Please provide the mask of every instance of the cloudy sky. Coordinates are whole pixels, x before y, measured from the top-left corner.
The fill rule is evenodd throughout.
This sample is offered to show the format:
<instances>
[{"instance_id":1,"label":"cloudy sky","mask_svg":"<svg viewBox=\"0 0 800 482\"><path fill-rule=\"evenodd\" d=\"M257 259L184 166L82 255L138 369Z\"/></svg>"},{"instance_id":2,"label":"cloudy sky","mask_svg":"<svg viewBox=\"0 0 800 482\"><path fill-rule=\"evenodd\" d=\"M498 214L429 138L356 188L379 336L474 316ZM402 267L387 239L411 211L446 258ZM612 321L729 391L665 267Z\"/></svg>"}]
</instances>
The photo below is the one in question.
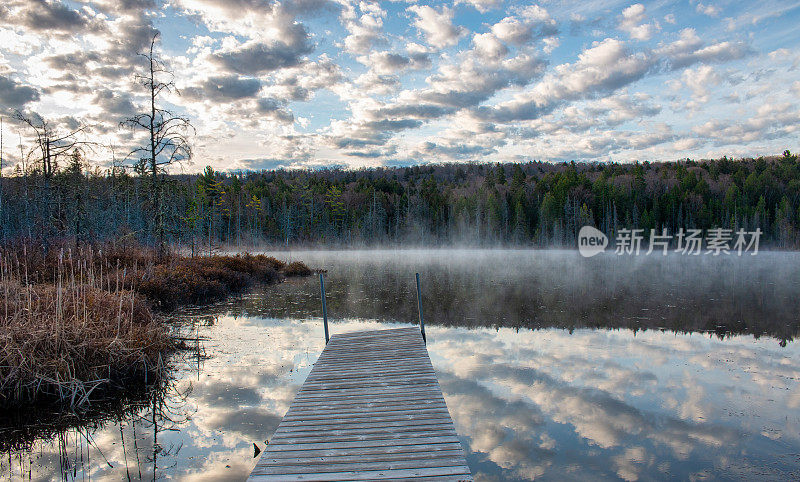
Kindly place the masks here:
<instances>
[{"instance_id":1,"label":"cloudy sky","mask_svg":"<svg viewBox=\"0 0 800 482\"><path fill-rule=\"evenodd\" d=\"M0 110L35 112L62 127L89 125L91 139L114 146L113 155L122 159L141 138L118 124L143 106L146 98L133 81L143 51L156 31L162 35L157 47L172 70L178 91L164 98L165 105L191 118L196 130L194 160L180 168L191 173L209 164L218 169L293 167L403 165L445 161L592 160L632 161L773 154L796 148L800 131L800 3L766 0L755 2L681 0L635 3L597 0L529 3L512 0L458 0L436 4L409 1L293 0L278 2L266 0L5 0L0 7ZM14 161L20 134L30 134L7 119L4 131L7 161ZM92 155L98 163L110 163L111 149L99 149Z\"/></svg>"}]
</instances>

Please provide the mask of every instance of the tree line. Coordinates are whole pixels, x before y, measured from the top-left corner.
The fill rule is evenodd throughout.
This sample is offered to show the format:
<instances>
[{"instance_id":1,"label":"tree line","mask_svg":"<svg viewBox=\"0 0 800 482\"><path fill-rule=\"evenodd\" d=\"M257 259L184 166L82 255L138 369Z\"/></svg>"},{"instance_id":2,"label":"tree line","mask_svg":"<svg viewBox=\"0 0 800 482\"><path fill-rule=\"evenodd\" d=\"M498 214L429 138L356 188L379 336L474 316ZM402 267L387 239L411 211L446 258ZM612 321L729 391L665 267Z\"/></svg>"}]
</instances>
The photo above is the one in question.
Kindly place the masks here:
<instances>
[{"instance_id":1,"label":"tree line","mask_svg":"<svg viewBox=\"0 0 800 482\"><path fill-rule=\"evenodd\" d=\"M621 228L652 229L674 233L681 228L762 229L761 244L782 249L800 248L800 168L797 157L786 150L782 156L695 161L616 163L458 163L348 170L342 169L216 172L208 166L200 175L152 175L152 166L142 165L135 169L90 167L79 145L73 149L63 166L34 164L0 179L1 219L0 237L46 239L59 236L85 242L127 236L152 245L162 243L185 246L193 251L258 245L287 246L419 245L442 244L575 247L578 230L585 225L593 225L611 237ZM159 193L157 206L153 201L154 188Z\"/></svg>"}]
</instances>

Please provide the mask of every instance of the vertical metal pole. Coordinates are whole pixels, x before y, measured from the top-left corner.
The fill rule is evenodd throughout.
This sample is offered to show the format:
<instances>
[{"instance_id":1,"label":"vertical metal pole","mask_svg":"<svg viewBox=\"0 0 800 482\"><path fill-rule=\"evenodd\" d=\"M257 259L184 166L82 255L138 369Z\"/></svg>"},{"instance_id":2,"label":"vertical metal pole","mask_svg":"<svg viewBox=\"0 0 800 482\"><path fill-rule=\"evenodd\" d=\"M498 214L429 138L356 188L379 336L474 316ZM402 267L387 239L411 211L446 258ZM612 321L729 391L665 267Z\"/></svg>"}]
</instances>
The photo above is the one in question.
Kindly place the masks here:
<instances>
[{"instance_id":1,"label":"vertical metal pole","mask_svg":"<svg viewBox=\"0 0 800 482\"><path fill-rule=\"evenodd\" d=\"M323 314L323 318L325 339L326 345L329 341L329 332L328 328L327 315L326 298L324 280L323 273L320 273L319 276L321 288L321 295Z\"/></svg>"},{"instance_id":2,"label":"vertical metal pole","mask_svg":"<svg viewBox=\"0 0 800 482\"><path fill-rule=\"evenodd\" d=\"M426 342L426 336L424 323L422 303L421 294L419 273L415 273L416 280L417 296L418 304L419 320L421 333L423 338L424 342Z\"/></svg>"}]
</instances>

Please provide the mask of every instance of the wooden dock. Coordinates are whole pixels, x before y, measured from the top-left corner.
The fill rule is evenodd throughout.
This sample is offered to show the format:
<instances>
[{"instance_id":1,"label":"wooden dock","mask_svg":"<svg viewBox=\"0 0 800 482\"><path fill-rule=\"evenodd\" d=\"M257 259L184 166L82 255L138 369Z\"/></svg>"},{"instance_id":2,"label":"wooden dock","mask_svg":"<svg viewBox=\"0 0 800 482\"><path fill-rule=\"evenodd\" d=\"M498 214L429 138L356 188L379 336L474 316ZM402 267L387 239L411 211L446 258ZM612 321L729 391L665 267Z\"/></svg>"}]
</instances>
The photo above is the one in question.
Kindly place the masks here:
<instances>
[{"instance_id":1,"label":"wooden dock","mask_svg":"<svg viewBox=\"0 0 800 482\"><path fill-rule=\"evenodd\" d=\"M339 334L331 338L268 444L250 476L253 481L301 480L306 481L383 480L435 480L468 481L472 478L420 332L415 327Z\"/></svg>"}]
</instances>

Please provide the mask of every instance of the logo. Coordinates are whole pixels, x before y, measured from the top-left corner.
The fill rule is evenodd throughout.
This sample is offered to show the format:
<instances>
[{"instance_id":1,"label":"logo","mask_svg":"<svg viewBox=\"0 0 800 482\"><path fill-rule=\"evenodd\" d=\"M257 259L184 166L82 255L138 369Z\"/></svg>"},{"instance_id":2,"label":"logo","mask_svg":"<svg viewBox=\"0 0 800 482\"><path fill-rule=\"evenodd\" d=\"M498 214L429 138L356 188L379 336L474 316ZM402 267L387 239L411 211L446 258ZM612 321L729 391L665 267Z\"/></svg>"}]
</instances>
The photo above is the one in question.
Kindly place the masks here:
<instances>
[{"instance_id":1,"label":"logo","mask_svg":"<svg viewBox=\"0 0 800 482\"><path fill-rule=\"evenodd\" d=\"M583 226L580 230L578 236L578 246L580 254L585 257L591 257L604 251L608 244L608 238L603 232L591 226Z\"/></svg>"}]
</instances>

